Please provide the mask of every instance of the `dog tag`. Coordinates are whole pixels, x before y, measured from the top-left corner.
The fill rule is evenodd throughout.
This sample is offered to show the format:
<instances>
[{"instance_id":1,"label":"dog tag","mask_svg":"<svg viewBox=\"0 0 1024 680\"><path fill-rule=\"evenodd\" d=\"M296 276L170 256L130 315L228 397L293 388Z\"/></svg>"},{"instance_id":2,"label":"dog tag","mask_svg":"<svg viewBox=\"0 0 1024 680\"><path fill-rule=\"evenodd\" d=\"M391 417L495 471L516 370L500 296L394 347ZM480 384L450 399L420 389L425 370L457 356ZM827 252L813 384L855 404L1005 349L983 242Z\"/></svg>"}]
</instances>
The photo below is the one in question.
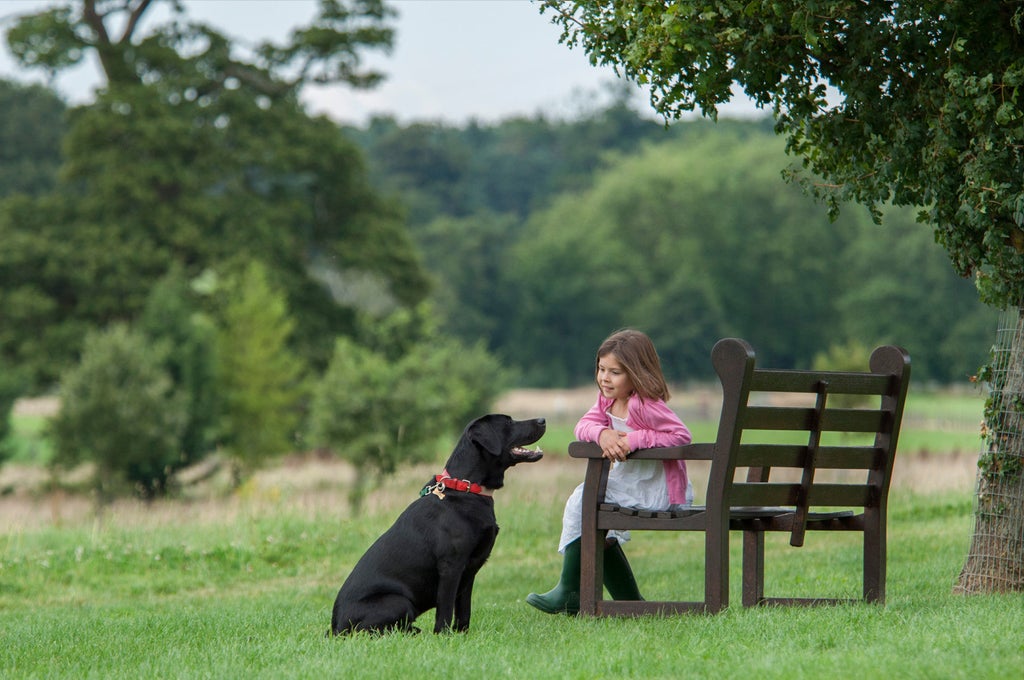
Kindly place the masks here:
<instances>
[{"instance_id":1,"label":"dog tag","mask_svg":"<svg viewBox=\"0 0 1024 680\"><path fill-rule=\"evenodd\" d=\"M442 485L438 482L433 488L431 492L440 499L444 499L445 495L442 490Z\"/></svg>"}]
</instances>

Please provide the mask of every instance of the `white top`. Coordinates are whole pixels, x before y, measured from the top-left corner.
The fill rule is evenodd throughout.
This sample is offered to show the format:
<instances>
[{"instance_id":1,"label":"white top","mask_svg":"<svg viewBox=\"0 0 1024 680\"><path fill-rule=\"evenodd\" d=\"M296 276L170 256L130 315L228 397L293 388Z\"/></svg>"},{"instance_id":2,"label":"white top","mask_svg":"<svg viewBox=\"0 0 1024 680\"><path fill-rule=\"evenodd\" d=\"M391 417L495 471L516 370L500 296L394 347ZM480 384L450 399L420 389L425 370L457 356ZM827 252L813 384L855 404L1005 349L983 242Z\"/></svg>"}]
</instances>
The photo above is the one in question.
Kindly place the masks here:
<instances>
[{"instance_id":1,"label":"white top","mask_svg":"<svg viewBox=\"0 0 1024 680\"><path fill-rule=\"evenodd\" d=\"M628 460L621 462L613 462L609 472L605 498L606 502L621 506L645 510L657 511L673 509L669 500L664 463L659 460ZM566 502L563 514L562 529L558 548L559 552L564 552L566 546L580 537L582 528L582 497L584 484L580 483ZM608 412L614 430L627 433L632 431L623 418L619 418ZM607 535L621 542L630 540L629 531L610 530ZM686 490L687 504L692 503L693 493L691 483Z\"/></svg>"},{"instance_id":2,"label":"white top","mask_svg":"<svg viewBox=\"0 0 1024 680\"><path fill-rule=\"evenodd\" d=\"M666 510L670 505L663 461L658 460L629 460L613 463L610 470L606 496L606 502L626 507L648 510ZM613 430L627 433L632 431L624 418L619 418L608 411Z\"/></svg>"}]
</instances>

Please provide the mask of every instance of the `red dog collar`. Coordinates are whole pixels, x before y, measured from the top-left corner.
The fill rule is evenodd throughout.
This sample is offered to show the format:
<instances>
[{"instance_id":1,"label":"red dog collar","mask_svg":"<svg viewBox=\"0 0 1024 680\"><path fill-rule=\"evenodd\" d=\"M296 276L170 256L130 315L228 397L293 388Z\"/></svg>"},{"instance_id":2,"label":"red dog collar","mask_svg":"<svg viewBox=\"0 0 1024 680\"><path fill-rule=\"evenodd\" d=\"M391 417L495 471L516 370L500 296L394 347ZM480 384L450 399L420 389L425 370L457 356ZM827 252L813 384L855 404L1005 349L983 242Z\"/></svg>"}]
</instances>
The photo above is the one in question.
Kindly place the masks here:
<instances>
[{"instance_id":1,"label":"red dog collar","mask_svg":"<svg viewBox=\"0 0 1024 680\"><path fill-rule=\"evenodd\" d=\"M490 490L476 483L471 482L468 480L460 480L450 477L446 469L442 474L435 475L435 485L431 487L431 491L443 498L439 493L441 487L452 490L471 493L480 495L491 496Z\"/></svg>"}]
</instances>

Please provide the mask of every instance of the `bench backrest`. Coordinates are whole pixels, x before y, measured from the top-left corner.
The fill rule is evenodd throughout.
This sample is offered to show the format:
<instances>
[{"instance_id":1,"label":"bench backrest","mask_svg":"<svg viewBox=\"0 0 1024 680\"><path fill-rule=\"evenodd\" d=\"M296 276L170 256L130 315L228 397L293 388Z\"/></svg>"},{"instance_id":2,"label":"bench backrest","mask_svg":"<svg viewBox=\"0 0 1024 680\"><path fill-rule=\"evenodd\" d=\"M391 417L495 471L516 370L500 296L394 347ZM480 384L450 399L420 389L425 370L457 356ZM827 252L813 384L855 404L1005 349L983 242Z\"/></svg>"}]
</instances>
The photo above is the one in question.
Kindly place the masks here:
<instances>
[{"instance_id":1,"label":"bench backrest","mask_svg":"<svg viewBox=\"0 0 1024 680\"><path fill-rule=\"evenodd\" d=\"M777 370L756 368L754 350L743 340L728 338L716 343L711 359L723 387L723 404L707 496L708 509L742 506L779 506L797 510L790 543L801 546L808 514L817 509L855 508L884 512L910 374L910 358L906 351L894 346L879 347L872 353L868 372Z\"/></svg>"}]
</instances>

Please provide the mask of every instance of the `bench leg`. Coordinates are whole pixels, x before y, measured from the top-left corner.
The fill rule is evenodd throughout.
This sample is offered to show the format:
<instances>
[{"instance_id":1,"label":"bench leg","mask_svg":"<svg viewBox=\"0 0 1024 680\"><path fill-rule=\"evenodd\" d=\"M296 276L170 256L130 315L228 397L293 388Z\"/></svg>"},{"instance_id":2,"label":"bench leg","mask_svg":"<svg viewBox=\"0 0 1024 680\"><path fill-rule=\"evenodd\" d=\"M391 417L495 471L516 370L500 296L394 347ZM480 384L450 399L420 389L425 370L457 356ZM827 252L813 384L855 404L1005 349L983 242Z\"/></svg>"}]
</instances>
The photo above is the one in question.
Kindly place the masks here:
<instances>
[{"instance_id":1,"label":"bench leg","mask_svg":"<svg viewBox=\"0 0 1024 680\"><path fill-rule=\"evenodd\" d=\"M597 615L598 602L603 599L604 536L602 532L588 531L584 530L581 540L580 587L580 614L584 616L593 616Z\"/></svg>"},{"instance_id":2,"label":"bench leg","mask_svg":"<svg viewBox=\"0 0 1024 680\"><path fill-rule=\"evenodd\" d=\"M885 521L880 510L876 508L865 509L865 516L863 568L863 597L866 602L884 603L886 595L886 538Z\"/></svg>"},{"instance_id":3,"label":"bench leg","mask_svg":"<svg viewBox=\"0 0 1024 680\"><path fill-rule=\"evenodd\" d=\"M744 607L756 606L764 601L764 532L746 529L743 532L742 585L742 603Z\"/></svg>"}]
</instances>

